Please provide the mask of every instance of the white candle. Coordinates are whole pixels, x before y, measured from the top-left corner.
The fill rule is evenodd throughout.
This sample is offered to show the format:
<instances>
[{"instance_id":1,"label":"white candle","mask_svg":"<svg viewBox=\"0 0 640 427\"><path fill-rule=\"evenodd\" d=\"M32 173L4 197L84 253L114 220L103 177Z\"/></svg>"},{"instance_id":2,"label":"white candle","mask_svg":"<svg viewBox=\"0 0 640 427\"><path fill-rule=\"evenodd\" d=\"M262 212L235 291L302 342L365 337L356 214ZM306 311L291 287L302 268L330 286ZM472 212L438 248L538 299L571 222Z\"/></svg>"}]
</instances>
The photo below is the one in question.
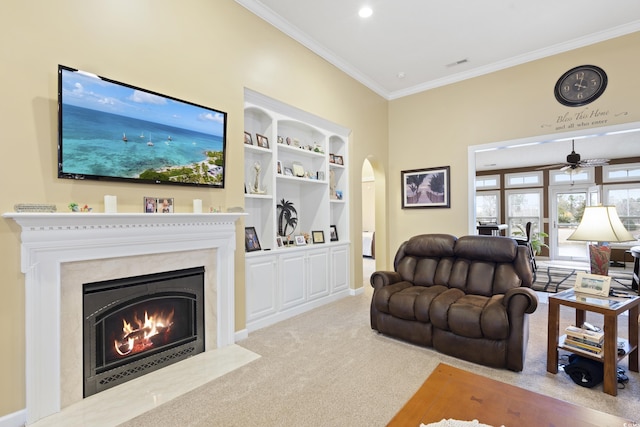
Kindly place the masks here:
<instances>
[{"instance_id":1,"label":"white candle","mask_svg":"<svg viewBox=\"0 0 640 427\"><path fill-rule=\"evenodd\" d=\"M105 195L104 198L105 213L116 213L117 211L117 197L115 196L109 195Z\"/></svg>"},{"instance_id":2,"label":"white candle","mask_svg":"<svg viewBox=\"0 0 640 427\"><path fill-rule=\"evenodd\" d=\"M193 202L193 212L196 213L202 213L202 200L200 199L194 199Z\"/></svg>"}]
</instances>

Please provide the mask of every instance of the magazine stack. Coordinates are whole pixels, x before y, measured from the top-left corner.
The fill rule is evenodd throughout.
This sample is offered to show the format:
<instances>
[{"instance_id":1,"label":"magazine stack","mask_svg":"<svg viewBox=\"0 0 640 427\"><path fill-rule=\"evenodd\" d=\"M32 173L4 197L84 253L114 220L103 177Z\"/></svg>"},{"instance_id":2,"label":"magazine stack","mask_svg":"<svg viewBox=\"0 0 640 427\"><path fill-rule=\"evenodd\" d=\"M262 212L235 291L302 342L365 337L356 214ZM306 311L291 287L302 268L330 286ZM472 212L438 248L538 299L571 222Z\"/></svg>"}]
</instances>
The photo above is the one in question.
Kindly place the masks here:
<instances>
[{"instance_id":1,"label":"magazine stack","mask_svg":"<svg viewBox=\"0 0 640 427\"><path fill-rule=\"evenodd\" d=\"M604 331L599 331L597 332L574 326L569 326L565 329L566 337L564 343L564 347L571 351L579 352L589 354L600 358L602 355L604 336Z\"/></svg>"}]
</instances>

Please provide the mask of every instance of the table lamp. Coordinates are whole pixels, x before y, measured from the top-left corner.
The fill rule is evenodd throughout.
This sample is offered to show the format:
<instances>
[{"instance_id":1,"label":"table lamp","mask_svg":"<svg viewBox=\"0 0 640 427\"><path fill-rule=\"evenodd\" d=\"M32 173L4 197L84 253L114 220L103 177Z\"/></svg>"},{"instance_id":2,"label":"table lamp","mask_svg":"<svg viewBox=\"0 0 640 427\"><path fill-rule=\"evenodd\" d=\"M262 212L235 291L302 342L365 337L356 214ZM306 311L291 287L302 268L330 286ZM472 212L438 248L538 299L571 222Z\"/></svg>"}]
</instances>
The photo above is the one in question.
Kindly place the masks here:
<instances>
[{"instance_id":1,"label":"table lamp","mask_svg":"<svg viewBox=\"0 0 640 427\"><path fill-rule=\"evenodd\" d=\"M618 216L615 206L590 206L586 207L581 221L576 230L566 239L572 241L579 241L598 242L589 246L590 264L591 274L608 275L611 248L608 246L608 242L619 242L632 241L636 240L632 234L627 231Z\"/></svg>"}]
</instances>

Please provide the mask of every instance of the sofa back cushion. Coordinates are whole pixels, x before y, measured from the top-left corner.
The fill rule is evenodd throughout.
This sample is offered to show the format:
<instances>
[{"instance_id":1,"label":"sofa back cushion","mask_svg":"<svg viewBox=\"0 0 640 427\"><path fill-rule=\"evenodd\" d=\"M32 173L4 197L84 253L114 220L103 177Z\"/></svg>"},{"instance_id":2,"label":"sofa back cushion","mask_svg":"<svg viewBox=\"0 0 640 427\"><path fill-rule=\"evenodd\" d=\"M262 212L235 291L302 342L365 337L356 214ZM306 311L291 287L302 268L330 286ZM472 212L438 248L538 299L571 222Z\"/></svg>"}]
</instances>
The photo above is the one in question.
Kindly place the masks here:
<instances>
[{"instance_id":1,"label":"sofa back cushion","mask_svg":"<svg viewBox=\"0 0 640 427\"><path fill-rule=\"evenodd\" d=\"M487 236L464 236L459 238L444 234L426 234L412 237L399 248L394 261L395 270L401 275L402 279L418 286L444 285L450 288L457 288L468 294L488 296L505 293L508 289L521 286L531 287L532 277L525 250L520 250L516 241L510 238Z\"/></svg>"}]
</instances>

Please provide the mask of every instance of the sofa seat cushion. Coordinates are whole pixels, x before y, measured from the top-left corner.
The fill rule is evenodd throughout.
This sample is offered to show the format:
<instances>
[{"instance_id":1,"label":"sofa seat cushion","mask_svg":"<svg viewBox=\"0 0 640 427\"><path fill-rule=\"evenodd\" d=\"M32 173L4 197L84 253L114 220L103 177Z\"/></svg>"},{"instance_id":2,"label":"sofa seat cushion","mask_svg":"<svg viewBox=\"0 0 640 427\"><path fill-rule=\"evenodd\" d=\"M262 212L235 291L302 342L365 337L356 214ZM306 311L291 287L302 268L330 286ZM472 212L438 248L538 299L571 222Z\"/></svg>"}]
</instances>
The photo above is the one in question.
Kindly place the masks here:
<instances>
[{"instance_id":1,"label":"sofa seat cushion","mask_svg":"<svg viewBox=\"0 0 640 427\"><path fill-rule=\"evenodd\" d=\"M408 282L400 282L393 285L384 287L374 294L375 299L374 303L377 310L405 320L416 320L427 323L430 322L430 307L431 303L438 295L447 290L446 286L416 286L412 285Z\"/></svg>"},{"instance_id":2,"label":"sofa seat cushion","mask_svg":"<svg viewBox=\"0 0 640 427\"><path fill-rule=\"evenodd\" d=\"M470 338L481 338L497 340L507 339L509 332L509 322L506 309L502 303L503 295L488 297L477 295L465 294L453 301L447 299L448 309L441 308L437 319L432 316L434 325L443 330L450 331L459 336ZM439 298L436 305L440 305L441 302Z\"/></svg>"}]
</instances>

